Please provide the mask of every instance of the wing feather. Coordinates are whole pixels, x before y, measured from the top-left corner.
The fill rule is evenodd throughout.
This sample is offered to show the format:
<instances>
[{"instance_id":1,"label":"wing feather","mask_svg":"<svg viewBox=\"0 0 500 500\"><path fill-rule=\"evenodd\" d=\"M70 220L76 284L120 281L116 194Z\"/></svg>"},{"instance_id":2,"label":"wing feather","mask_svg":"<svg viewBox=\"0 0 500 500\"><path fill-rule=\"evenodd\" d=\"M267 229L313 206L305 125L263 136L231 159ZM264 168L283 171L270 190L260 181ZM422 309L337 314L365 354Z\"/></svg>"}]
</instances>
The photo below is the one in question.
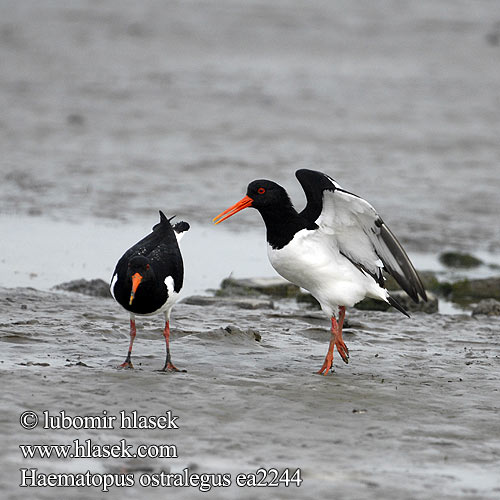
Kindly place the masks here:
<instances>
[{"instance_id":1,"label":"wing feather","mask_svg":"<svg viewBox=\"0 0 500 500\"><path fill-rule=\"evenodd\" d=\"M334 236L338 243L340 251L353 261L362 266L370 273L376 276L381 276L382 267L394 277L400 286L417 303L420 295L422 299L427 300L425 290L414 267L400 243L375 210L367 201L339 188L332 190L327 188L323 192L323 210L315 223L324 231Z\"/></svg>"},{"instance_id":2,"label":"wing feather","mask_svg":"<svg viewBox=\"0 0 500 500\"><path fill-rule=\"evenodd\" d=\"M401 287L415 302L419 302L419 295L425 302L427 298L425 290L419 276L405 251L395 236L383 221L371 204L362 198L341 188L339 184L323 173L307 170L299 170L296 175L305 192L308 203L301 214L306 218L315 217L314 221L320 229L335 240L340 252L363 272L370 274L382 287L384 282L382 268L392 275Z\"/></svg>"}]
</instances>

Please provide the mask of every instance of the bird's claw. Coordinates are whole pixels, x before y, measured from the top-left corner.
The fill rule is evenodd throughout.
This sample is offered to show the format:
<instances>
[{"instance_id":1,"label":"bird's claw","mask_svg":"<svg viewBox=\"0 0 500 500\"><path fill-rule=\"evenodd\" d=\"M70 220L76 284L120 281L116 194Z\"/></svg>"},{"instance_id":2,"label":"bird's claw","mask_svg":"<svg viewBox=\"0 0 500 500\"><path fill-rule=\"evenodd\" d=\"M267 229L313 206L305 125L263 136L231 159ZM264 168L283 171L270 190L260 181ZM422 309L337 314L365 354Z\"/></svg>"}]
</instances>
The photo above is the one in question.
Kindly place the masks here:
<instances>
[{"instance_id":1,"label":"bird's claw","mask_svg":"<svg viewBox=\"0 0 500 500\"><path fill-rule=\"evenodd\" d=\"M170 362L167 362L164 367L160 370L158 371L163 372L180 372L184 373L188 371L184 369L184 370L179 369L174 365Z\"/></svg>"},{"instance_id":2,"label":"bird's claw","mask_svg":"<svg viewBox=\"0 0 500 500\"><path fill-rule=\"evenodd\" d=\"M349 363L349 351L346 345L341 341L337 342L336 343L337 351L338 351L343 361L347 364Z\"/></svg>"},{"instance_id":3,"label":"bird's claw","mask_svg":"<svg viewBox=\"0 0 500 500\"><path fill-rule=\"evenodd\" d=\"M344 362L344 363L348 364L349 362L349 355L348 353L340 352L339 350L339 353L341 357Z\"/></svg>"},{"instance_id":4,"label":"bird's claw","mask_svg":"<svg viewBox=\"0 0 500 500\"><path fill-rule=\"evenodd\" d=\"M334 372L333 365L333 347L327 354L324 362L318 373L326 376L330 372L328 371ZM335 345L343 361L348 365L349 359L349 351L345 343L341 340L335 341Z\"/></svg>"},{"instance_id":5,"label":"bird's claw","mask_svg":"<svg viewBox=\"0 0 500 500\"><path fill-rule=\"evenodd\" d=\"M318 372L316 373L326 376L330 370L333 371L333 354L328 353L322 366Z\"/></svg>"},{"instance_id":6,"label":"bird's claw","mask_svg":"<svg viewBox=\"0 0 500 500\"><path fill-rule=\"evenodd\" d=\"M131 361L125 361L125 362L121 364L116 368L121 369L134 369L134 367Z\"/></svg>"}]
</instances>

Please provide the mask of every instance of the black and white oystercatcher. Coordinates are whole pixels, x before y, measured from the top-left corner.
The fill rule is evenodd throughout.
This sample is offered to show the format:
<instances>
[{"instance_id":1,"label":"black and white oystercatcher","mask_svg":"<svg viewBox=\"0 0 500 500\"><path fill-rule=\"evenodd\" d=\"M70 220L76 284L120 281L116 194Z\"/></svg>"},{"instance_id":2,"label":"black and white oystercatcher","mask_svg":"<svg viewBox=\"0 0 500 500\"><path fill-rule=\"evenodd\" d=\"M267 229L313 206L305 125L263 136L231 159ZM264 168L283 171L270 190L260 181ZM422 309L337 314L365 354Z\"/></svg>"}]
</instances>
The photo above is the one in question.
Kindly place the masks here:
<instances>
[{"instance_id":1,"label":"black and white oystercatcher","mask_svg":"<svg viewBox=\"0 0 500 500\"><path fill-rule=\"evenodd\" d=\"M160 222L154 226L152 232L126 251L117 263L110 286L111 292L116 301L130 313L130 343L128 352L125 362L119 366L125 368L133 368L131 353L136 334L135 315L151 315L163 312L165 316L165 326L163 334L166 342L166 360L162 371L180 371L172 364L169 344L170 330L169 318L172 307L176 301L183 284L184 271L182 258L178 243L180 239L190 226L185 222L179 222L172 227L170 220L160 211Z\"/></svg>"},{"instance_id":2,"label":"black and white oystercatcher","mask_svg":"<svg viewBox=\"0 0 500 500\"><path fill-rule=\"evenodd\" d=\"M247 207L256 208L260 213L267 228L268 257L275 270L289 281L309 291L319 302L323 311L331 318L331 339L325 361L318 372L326 375L332 367L335 345L344 362L348 363L349 351L342 338L342 330L346 307L351 307L366 297L383 300L408 316L405 310L388 292L385 287L383 269L394 277L403 290L418 304L420 298L427 301L426 293L418 274L401 245L371 205L363 199L343 189L328 175L313 170L301 169L295 173L305 192L307 203L303 211L297 212L284 188L270 180L255 180L249 184L244 198L217 216L213 221L217 224ZM338 321L335 315L338 309Z\"/></svg>"}]
</instances>

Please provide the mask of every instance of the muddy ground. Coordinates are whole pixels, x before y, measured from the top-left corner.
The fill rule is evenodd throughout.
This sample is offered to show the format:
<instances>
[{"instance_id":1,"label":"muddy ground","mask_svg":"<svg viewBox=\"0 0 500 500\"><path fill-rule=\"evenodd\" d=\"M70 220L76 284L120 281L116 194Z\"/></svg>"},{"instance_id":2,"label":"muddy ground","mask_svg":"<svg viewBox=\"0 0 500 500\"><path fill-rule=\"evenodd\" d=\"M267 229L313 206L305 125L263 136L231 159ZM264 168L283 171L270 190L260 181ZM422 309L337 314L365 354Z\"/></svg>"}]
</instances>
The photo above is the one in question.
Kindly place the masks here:
<instances>
[{"instance_id":1,"label":"muddy ground","mask_svg":"<svg viewBox=\"0 0 500 500\"><path fill-rule=\"evenodd\" d=\"M1 325L3 402L2 430L4 434L2 480L10 498L24 498L27 490L11 488L20 478L19 467L38 468L40 472L61 472L134 473L177 472L186 467L197 473L230 473L251 472L261 468L301 468L303 482L300 488L242 489L237 494L243 498L310 498L328 495L334 498L496 498L500 492L498 465L500 450L498 408L500 365L499 319L473 319L467 315L415 314L410 321L395 313L352 311L348 318L351 325L344 335L352 356L348 366L335 358L335 373L325 376L316 375L327 349L328 323L318 312L305 313L289 302L280 303L277 309L244 310L222 305L206 306L179 305L174 309L172 349L175 363L187 373L157 373L165 362L161 318L142 320L134 351L135 371L119 371L115 367L123 361L128 343L128 320L111 299L97 299L77 294L43 292L27 289L1 289L1 306L5 314ZM159 416L169 410L178 417L179 430L22 430L18 416L27 410L75 415L117 415L124 410ZM176 444L179 458L155 459L125 459L21 460L19 443L69 444L76 438L109 445L125 438L128 443ZM134 488L111 488L106 498L130 498L146 493L149 498L164 498L170 490ZM95 498L96 490L57 490L61 498ZM29 493L38 498L53 498L53 489L40 488ZM195 489L176 488L174 498L193 498ZM218 488L213 497L234 498L235 490Z\"/></svg>"}]
</instances>

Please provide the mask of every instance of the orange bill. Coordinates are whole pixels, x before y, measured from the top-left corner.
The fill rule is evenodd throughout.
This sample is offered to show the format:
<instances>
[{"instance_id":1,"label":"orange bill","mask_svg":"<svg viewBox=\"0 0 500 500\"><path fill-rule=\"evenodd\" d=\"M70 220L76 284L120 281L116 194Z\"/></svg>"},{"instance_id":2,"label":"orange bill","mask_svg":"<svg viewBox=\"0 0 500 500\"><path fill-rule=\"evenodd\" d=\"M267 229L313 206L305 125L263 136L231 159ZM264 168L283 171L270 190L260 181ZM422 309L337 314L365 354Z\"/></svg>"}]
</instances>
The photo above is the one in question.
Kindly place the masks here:
<instances>
[{"instance_id":1,"label":"orange bill","mask_svg":"<svg viewBox=\"0 0 500 500\"><path fill-rule=\"evenodd\" d=\"M217 224L225 220L240 211L248 207L252 206L254 200L248 196L246 196L229 208L221 213L213 219L213 223Z\"/></svg>"},{"instance_id":2,"label":"orange bill","mask_svg":"<svg viewBox=\"0 0 500 500\"><path fill-rule=\"evenodd\" d=\"M143 278L140 274L136 272L132 277L132 288L130 298L129 305L131 305L134 299L136 291Z\"/></svg>"}]
</instances>

